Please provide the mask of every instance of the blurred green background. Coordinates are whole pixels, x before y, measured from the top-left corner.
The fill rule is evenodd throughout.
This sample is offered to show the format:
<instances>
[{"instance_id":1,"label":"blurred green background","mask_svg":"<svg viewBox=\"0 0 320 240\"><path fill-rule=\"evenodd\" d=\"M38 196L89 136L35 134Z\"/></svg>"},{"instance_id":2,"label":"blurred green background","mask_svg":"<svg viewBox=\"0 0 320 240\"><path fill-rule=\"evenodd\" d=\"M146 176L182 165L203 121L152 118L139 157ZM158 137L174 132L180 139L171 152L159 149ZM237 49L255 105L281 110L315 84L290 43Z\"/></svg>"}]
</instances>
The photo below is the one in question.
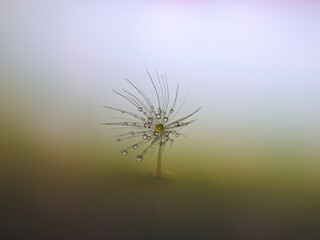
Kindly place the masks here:
<instances>
[{"instance_id":1,"label":"blurred green background","mask_svg":"<svg viewBox=\"0 0 320 240\"><path fill-rule=\"evenodd\" d=\"M319 31L320 5L315 1L136 1L1 1L0 6L0 111L0 201L1 239L319 239L320 205L319 173L320 109ZM189 95L180 116L184 116L201 105L205 107L195 116L199 120L182 130L188 136L177 139L173 147L168 147L163 154L163 165L172 175L166 179L153 179L151 175L156 165L156 154L149 155L140 163L136 163L134 154L123 157L120 153L122 146L110 137L119 134L121 130L99 125L103 122L113 121L119 115L101 107L105 105L133 110L125 101L112 93L112 89L131 88L124 78L128 78L138 85L154 100L155 96L145 68L153 74L155 68L168 74L169 84L173 89L178 81L181 88L180 103L189 88Z\"/></svg>"}]
</instances>

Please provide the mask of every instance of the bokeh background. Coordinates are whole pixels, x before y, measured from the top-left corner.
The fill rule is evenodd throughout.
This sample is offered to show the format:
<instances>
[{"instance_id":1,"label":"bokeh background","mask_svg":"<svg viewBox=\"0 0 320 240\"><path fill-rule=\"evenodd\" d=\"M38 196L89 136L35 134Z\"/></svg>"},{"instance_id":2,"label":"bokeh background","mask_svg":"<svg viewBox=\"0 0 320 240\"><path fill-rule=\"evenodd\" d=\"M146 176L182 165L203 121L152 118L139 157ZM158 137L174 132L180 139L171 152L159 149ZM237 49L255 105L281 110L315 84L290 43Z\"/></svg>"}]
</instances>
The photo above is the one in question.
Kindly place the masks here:
<instances>
[{"instance_id":1,"label":"bokeh background","mask_svg":"<svg viewBox=\"0 0 320 240\"><path fill-rule=\"evenodd\" d=\"M3 0L0 4L0 193L1 239L320 239L320 202L320 147L320 44L320 2L311 0L247 1L172 0L64 1ZM112 89L131 88L124 78L128 78L145 91L151 98L155 97L145 69L155 75L155 69L168 75L170 90L179 81L182 96L189 90L189 95L180 116L188 113L200 106L204 107L195 117L199 120L183 130L187 137L177 139L173 147L165 150L163 157L164 168L171 172L171 177L164 180L150 178L156 164L156 154L150 155L140 163L135 163L135 155L121 156L121 146L110 137L121 131L99 124L113 120L119 115L101 106L117 106L133 110L130 105L112 93Z\"/></svg>"}]
</instances>

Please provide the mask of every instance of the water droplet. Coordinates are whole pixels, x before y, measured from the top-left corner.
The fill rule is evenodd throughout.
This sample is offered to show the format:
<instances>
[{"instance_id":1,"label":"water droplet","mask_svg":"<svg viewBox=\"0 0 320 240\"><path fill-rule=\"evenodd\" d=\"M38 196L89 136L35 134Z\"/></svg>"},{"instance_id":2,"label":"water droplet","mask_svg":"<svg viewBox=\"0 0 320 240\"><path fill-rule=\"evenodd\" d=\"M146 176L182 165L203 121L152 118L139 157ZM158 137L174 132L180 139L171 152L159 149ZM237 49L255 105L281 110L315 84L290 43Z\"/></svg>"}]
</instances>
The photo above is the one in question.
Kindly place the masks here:
<instances>
[{"instance_id":1,"label":"water droplet","mask_svg":"<svg viewBox=\"0 0 320 240\"><path fill-rule=\"evenodd\" d=\"M156 114L156 118L159 119L161 118L161 114L157 113L159 114Z\"/></svg>"},{"instance_id":2,"label":"water droplet","mask_svg":"<svg viewBox=\"0 0 320 240\"><path fill-rule=\"evenodd\" d=\"M143 138L145 141L148 137L146 134L143 134Z\"/></svg>"},{"instance_id":3,"label":"water droplet","mask_svg":"<svg viewBox=\"0 0 320 240\"><path fill-rule=\"evenodd\" d=\"M127 151L122 151L122 155L126 156L127 155Z\"/></svg>"},{"instance_id":4,"label":"water droplet","mask_svg":"<svg viewBox=\"0 0 320 240\"><path fill-rule=\"evenodd\" d=\"M131 130L130 134L133 135L136 133L132 131Z\"/></svg>"},{"instance_id":5,"label":"water droplet","mask_svg":"<svg viewBox=\"0 0 320 240\"><path fill-rule=\"evenodd\" d=\"M174 125L175 126L179 126L179 122L175 122Z\"/></svg>"},{"instance_id":6,"label":"water droplet","mask_svg":"<svg viewBox=\"0 0 320 240\"><path fill-rule=\"evenodd\" d=\"M167 141L168 141L169 138L168 137L164 137L164 140Z\"/></svg>"},{"instance_id":7,"label":"water droplet","mask_svg":"<svg viewBox=\"0 0 320 240\"><path fill-rule=\"evenodd\" d=\"M141 162L143 160L143 156L141 155L140 155L136 157L136 161L139 162Z\"/></svg>"},{"instance_id":8,"label":"water droplet","mask_svg":"<svg viewBox=\"0 0 320 240\"><path fill-rule=\"evenodd\" d=\"M156 131L154 133L155 137L156 136L160 133Z\"/></svg>"},{"instance_id":9,"label":"water droplet","mask_svg":"<svg viewBox=\"0 0 320 240\"><path fill-rule=\"evenodd\" d=\"M138 147L138 145L136 144L132 147L135 149L139 148Z\"/></svg>"},{"instance_id":10,"label":"water droplet","mask_svg":"<svg viewBox=\"0 0 320 240\"><path fill-rule=\"evenodd\" d=\"M140 112L142 112L142 107L139 107L138 110Z\"/></svg>"},{"instance_id":11,"label":"water droplet","mask_svg":"<svg viewBox=\"0 0 320 240\"><path fill-rule=\"evenodd\" d=\"M124 122L123 125L126 126L129 124L126 122Z\"/></svg>"},{"instance_id":12,"label":"water droplet","mask_svg":"<svg viewBox=\"0 0 320 240\"><path fill-rule=\"evenodd\" d=\"M150 140L151 140L151 136L148 136L147 139Z\"/></svg>"},{"instance_id":13,"label":"water droplet","mask_svg":"<svg viewBox=\"0 0 320 240\"><path fill-rule=\"evenodd\" d=\"M151 124L150 126L150 123L145 123L144 126L146 128L150 128Z\"/></svg>"},{"instance_id":14,"label":"water droplet","mask_svg":"<svg viewBox=\"0 0 320 240\"><path fill-rule=\"evenodd\" d=\"M176 132L175 137L179 137L179 134L177 133Z\"/></svg>"},{"instance_id":15,"label":"water droplet","mask_svg":"<svg viewBox=\"0 0 320 240\"><path fill-rule=\"evenodd\" d=\"M175 111L172 109L171 108L170 113L173 113Z\"/></svg>"},{"instance_id":16,"label":"water droplet","mask_svg":"<svg viewBox=\"0 0 320 240\"><path fill-rule=\"evenodd\" d=\"M159 113L163 112L162 111L159 107L158 112Z\"/></svg>"},{"instance_id":17,"label":"water droplet","mask_svg":"<svg viewBox=\"0 0 320 240\"><path fill-rule=\"evenodd\" d=\"M136 123L133 123L133 126L136 126Z\"/></svg>"},{"instance_id":18,"label":"water droplet","mask_svg":"<svg viewBox=\"0 0 320 240\"><path fill-rule=\"evenodd\" d=\"M163 120L165 122L169 121L168 120L168 117L164 117Z\"/></svg>"},{"instance_id":19,"label":"water droplet","mask_svg":"<svg viewBox=\"0 0 320 240\"><path fill-rule=\"evenodd\" d=\"M153 118L152 117L148 117L148 123L152 123L153 122Z\"/></svg>"}]
</instances>

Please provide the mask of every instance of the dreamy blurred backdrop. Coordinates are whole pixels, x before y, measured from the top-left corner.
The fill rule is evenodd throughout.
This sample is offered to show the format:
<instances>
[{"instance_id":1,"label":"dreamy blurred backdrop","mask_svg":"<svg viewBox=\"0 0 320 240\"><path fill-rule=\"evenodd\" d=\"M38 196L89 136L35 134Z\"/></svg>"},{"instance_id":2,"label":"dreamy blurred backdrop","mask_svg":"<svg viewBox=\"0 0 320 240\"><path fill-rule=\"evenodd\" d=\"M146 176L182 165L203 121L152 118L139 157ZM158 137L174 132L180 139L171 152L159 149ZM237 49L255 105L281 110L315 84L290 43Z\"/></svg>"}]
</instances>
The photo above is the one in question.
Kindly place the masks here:
<instances>
[{"instance_id":1,"label":"dreamy blurred backdrop","mask_svg":"<svg viewBox=\"0 0 320 240\"><path fill-rule=\"evenodd\" d=\"M267 1L169 0L69 1L3 0L0 5L0 201L1 239L257 239L320 239L320 202L320 66L320 2L291 0ZM99 124L113 120L120 115L102 107L106 105L136 111L118 96L112 93L112 89L131 88L124 78L128 78L146 92L151 98L155 97L146 69L155 75L155 69L168 75L169 85L173 88L179 81L181 93L179 103L189 89L189 95L180 116L188 113L200 106L204 108L195 116L198 120L183 130L187 137L177 139L173 147L165 150L162 164L173 175L168 179L162 180L150 178L156 163L156 154L146 157L142 163L136 163L134 154L123 157L120 153L121 145L110 138L122 131Z\"/></svg>"}]
</instances>

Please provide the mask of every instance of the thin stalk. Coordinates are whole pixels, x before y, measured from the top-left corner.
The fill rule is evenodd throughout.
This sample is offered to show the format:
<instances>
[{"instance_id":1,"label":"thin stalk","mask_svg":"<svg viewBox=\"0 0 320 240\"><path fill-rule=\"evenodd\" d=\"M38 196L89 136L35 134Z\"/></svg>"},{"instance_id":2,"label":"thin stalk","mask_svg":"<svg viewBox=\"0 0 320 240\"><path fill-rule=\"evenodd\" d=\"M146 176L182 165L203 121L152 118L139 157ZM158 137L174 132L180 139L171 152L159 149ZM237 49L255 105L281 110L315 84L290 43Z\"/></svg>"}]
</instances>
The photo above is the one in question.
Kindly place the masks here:
<instances>
[{"instance_id":1,"label":"thin stalk","mask_svg":"<svg viewBox=\"0 0 320 240\"><path fill-rule=\"evenodd\" d=\"M161 135L160 141L158 153L157 166L156 175L160 176L161 174L161 161L163 146L162 141L162 137Z\"/></svg>"}]
</instances>

